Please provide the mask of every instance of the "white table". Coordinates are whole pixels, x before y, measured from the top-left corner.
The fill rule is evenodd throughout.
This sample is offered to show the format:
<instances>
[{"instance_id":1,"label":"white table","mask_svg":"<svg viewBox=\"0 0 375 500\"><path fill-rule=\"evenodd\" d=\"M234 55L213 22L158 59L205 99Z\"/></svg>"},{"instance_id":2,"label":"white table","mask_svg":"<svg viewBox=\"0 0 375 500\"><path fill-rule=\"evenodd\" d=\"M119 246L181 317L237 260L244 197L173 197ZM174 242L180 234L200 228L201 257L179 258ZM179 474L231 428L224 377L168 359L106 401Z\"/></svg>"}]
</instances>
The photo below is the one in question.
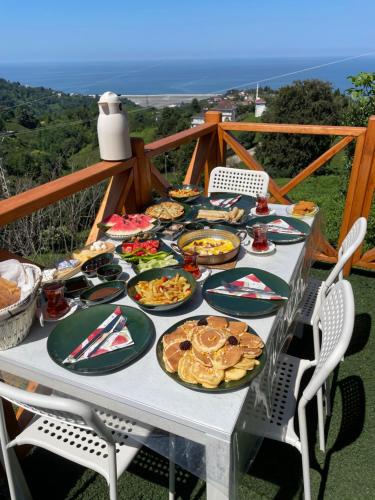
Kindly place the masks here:
<instances>
[{"instance_id":1,"label":"white table","mask_svg":"<svg viewBox=\"0 0 375 500\"><path fill-rule=\"evenodd\" d=\"M249 463L249 458L254 458L260 441L250 429L246 429L249 388L223 394L209 394L192 391L176 383L161 370L157 361L154 347L144 356L135 363L115 373L101 376L81 376L59 367L49 357L46 347L47 337L55 324L49 322L43 329L35 324L26 340L17 347L0 352L0 369L39 383L90 403L125 415L158 428L201 444L205 447L206 455L207 496L208 500L235 499L238 480L238 472ZM294 287L288 306L281 309L277 315L247 321L261 337L272 354L269 358L263 379L267 387L263 391L269 396L275 362L286 337L286 331L295 313L304 288L304 280L301 273L306 257L306 242L289 245L278 245L275 255L267 257L252 256L242 250L238 266L247 266L266 270L279 276ZM181 308L162 314L149 314L155 325L157 338L168 328L180 319L199 314L218 314L197 293L193 301ZM127 296L116 303L135 306ZM277 206L277 213L285 216L285 207ZM305 221L311 224L311 219Z\"/></svg>"}]
</instances>

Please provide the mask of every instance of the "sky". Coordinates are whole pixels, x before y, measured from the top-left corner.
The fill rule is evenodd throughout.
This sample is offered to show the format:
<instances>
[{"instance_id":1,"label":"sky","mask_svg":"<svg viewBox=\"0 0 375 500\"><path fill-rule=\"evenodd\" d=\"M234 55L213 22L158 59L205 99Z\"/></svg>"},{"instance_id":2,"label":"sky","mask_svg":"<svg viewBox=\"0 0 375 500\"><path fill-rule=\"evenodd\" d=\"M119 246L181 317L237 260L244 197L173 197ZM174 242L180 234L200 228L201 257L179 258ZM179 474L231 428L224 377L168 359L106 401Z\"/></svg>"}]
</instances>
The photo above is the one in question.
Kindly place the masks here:
<instances>
[{"instance_id":1,"label":"sky","mask_svg":"<svg viewBox=\"0 0 375 500\"><path fill-rule=\"evenodd\" d=\"M375 0L362 0L358 3L348 0L142 0L113 0L105 2L96 0L59 0L20 0L14 1L0 0L0 62L97 61L172 59L199 59L237 57L344 56L375 52Z\"/></svg>"}]
</instances>

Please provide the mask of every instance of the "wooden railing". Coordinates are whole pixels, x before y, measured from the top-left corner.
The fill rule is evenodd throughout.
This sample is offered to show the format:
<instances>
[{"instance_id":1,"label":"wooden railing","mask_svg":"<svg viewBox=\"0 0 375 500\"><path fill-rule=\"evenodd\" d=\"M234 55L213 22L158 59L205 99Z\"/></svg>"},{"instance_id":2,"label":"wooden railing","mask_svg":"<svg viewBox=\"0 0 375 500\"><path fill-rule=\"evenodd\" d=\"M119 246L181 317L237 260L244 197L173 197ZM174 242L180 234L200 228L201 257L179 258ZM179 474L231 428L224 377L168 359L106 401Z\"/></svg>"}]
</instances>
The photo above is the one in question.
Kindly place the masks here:
<instances>
[{"instance_id":1,"label":"wooden railing","mask_svg":"<svg viewBox=\"0 0 375 500\"><path fill-rule=\"evenodd\" d=\"M185 182L198 182L204 170L206 186L212 167L219 164L224 166L227 148L231 149L249 169L258 170L264 170L262 166L238 141L233 135L233 131L250 132L340 136L343 137L281 188L274 180L270 178L269 190L274 200L280 203L287 204L292 203L286 196L289 192L323 166L352 142L356 142L354 157L350 175L343 215L338 240L335 247L322 237L319 242L319 247L316 255L317 259L324 262L333 263L337 262L338 248L355 220L361 216L368 218L370 214L375 184L375 115L370 118L367 127L357 127L313 125L221 122L218 113L208 112L206 116L206 122L217 122L217 131L216 138L212 138L210 143L202 138L199 138L185 178ZM375 249L369 250L363 254L361 246L344 269L347 275L353 265L370 269L375 269Z\"/></svg>"},{"instance_id":2,"label":"wooden railing","mask_svg":"<svg viewBox=\"0 0 375 500\"><path fill-rule=\"evenodd\" d=\"M332 245L322 237L317 257L321 261L332 263L337 261L337 249L353 223L361 215L368 217L371 209L375 180L375 117L371 117L367 127L347 127L343 126L222 122L220 112L208 111L205 116L205 124L192 128L146 145L141 138L132 138L133 157L123 162L101 162L76 172L7 199L0 201L0 226L7 224L104 180L110 179L87 242L96 241L101 232L96 223L113 212L135 212L143 210L151 200L153 189L163 195L170 184L152 162L155 157L189 142L196 140L196 146L186 173L185 182L192 183L204 182L206 190L211 169L218 165L225 165L228 146L249 169L263 170L262 166L238 141L233 135L234 131L249 132L326 135L343 137L286 184L281 187L270 178L269 190L274 200L286 204L291 203L287 196L289 192L319 169L352 142L356 142L354 158L349 181L344 211L337 245ZM375 270L375 248L364 253L359 249L345 268L347 273L353 265Z\"/></svg>"}]
</instances>

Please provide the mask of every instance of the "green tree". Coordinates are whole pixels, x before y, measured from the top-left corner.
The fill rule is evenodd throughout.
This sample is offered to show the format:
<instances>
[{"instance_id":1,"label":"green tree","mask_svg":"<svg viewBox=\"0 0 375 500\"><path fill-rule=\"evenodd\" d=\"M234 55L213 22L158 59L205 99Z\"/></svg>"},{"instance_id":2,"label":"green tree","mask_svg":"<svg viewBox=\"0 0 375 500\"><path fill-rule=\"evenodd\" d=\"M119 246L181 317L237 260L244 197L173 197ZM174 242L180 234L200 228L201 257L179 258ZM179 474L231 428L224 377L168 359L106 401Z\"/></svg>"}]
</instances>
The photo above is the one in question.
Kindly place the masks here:
<instances>
[{"instance_id":1,"label":"green tree","mask_svg":"<svg viewBox=\"0 0 375 500\"><path fill-rule=\"evenodd\" d=\"M375 114L375 72L361 72L354 76L349 76L348 79L353 86L347 90L348 95L350 96L349 105L344 117L344 122L346 125L357 126L367 126L368 118L373 114Z\"/></svg>"},{"instance_id":2,"label":"green tree","mask_svg":"<svg viewBox=\"0 0 375 500\"><path fill-rule=\"evenodd\" d=\"M17 114L17 120L19 124L27 128L32 129L36 128L38 124L38 120L32 111L31 111L26 108L20 108Z\"/></svg>"},{"instance_id":3,"label":"green tree","mask_svg":"<svg viewBox=\"0 0 375 500\"><path fill-rule=\"evenodd\" d=\"M280 123L321 124L336 125L340 118L340 101L336 93L332 89L331 84L318 80L306 80L304 81L296 81L292 84L281 88L275 97L270 102L267 109L262 118L263 122ZM283 176L288 177L293 176L328 149L331 143L330 136L278 134L263 134L260 139L260 143L257 148L256 155L268 173L274 176Z\"/></svg>"}]
</instances>

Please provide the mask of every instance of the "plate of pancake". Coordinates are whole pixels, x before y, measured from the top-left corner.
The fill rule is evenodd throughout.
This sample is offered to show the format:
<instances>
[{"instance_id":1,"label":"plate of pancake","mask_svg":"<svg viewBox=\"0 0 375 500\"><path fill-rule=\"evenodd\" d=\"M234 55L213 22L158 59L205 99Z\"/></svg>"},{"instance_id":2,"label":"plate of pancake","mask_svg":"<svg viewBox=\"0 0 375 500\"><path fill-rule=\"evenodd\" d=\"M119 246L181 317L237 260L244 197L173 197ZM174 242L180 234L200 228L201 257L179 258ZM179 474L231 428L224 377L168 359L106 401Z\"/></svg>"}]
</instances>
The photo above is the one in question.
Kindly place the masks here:
<instances>
[{"instance_id":1,"label":"plate of pancake","mask_svg":"<svg viewBox=\"0 0 375 500\"><path fill-rule=\"evenodd\" d=\"M261 339L247 323L227 317L200 315L179 321L167 330L158 341L156 349L158 361L164 372L178 383L193 390L204 392L226 392L238 389L248 385L251 381L263 368L266 358L265 346Z\"/></svg>"}]
</instances>

